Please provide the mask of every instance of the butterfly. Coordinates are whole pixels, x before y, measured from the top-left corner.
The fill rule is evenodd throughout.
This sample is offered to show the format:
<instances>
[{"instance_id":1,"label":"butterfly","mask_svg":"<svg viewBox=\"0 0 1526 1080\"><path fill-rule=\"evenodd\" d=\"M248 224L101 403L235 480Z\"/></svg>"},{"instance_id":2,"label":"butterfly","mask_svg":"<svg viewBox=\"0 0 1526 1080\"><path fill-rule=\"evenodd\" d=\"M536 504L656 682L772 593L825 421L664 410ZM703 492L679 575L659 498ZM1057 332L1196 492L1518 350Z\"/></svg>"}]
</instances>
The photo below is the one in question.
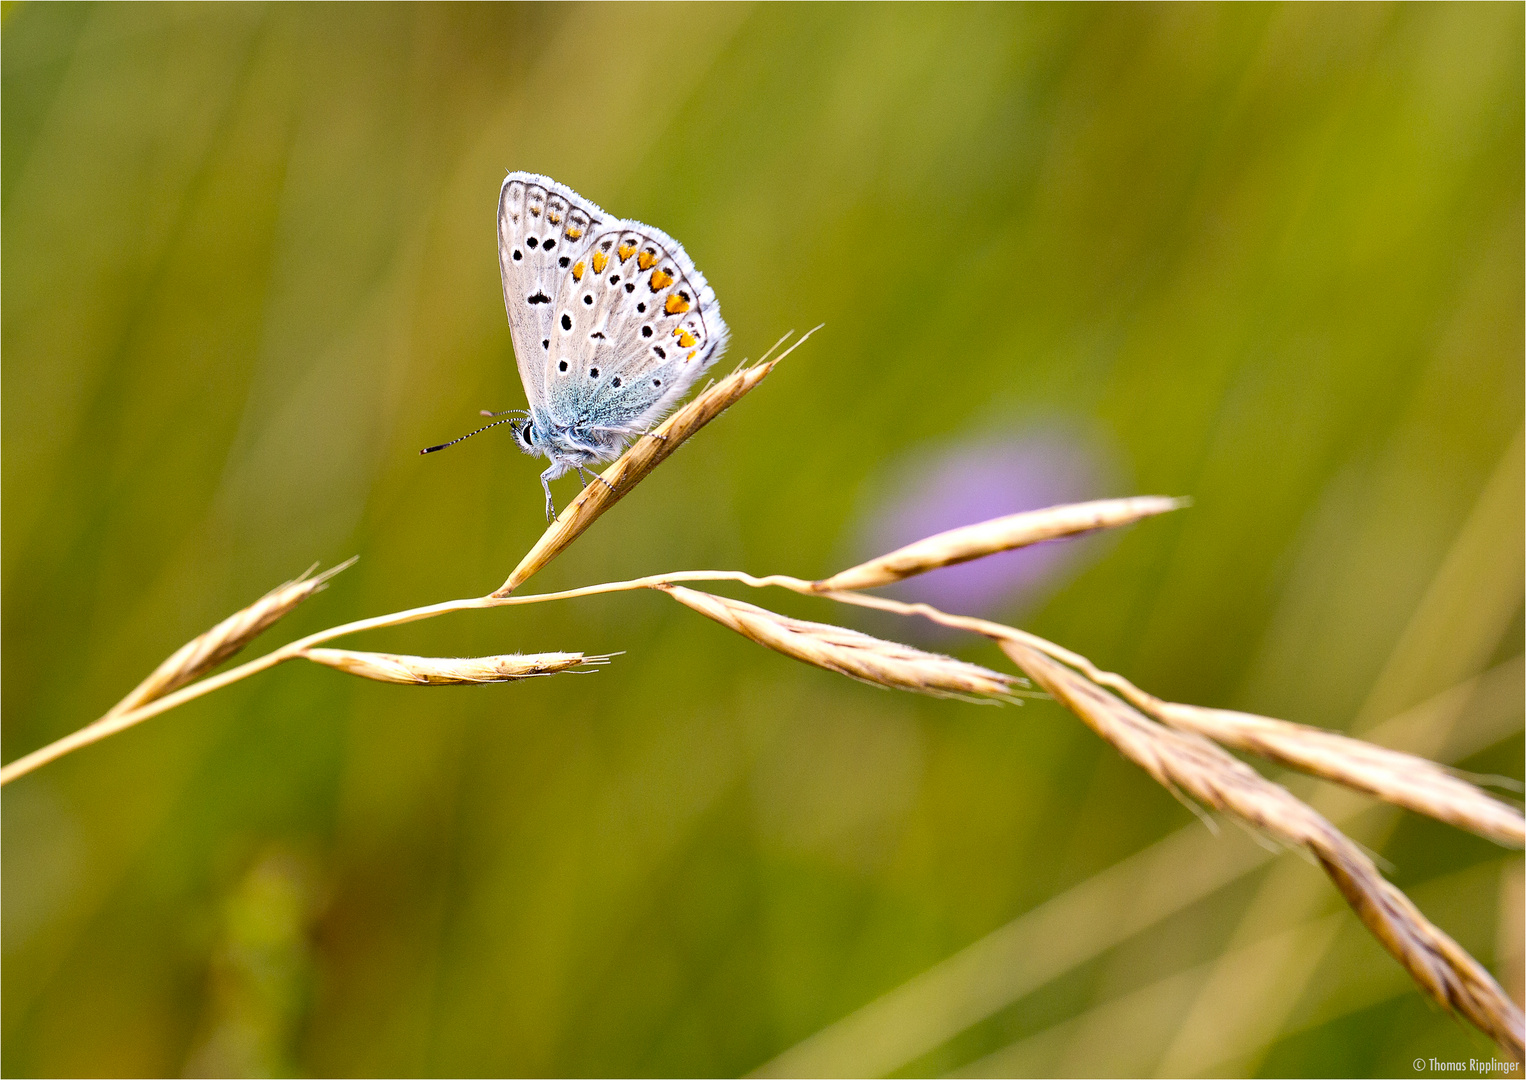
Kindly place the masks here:
<instances>
[{"instance_id":1,"label":"butterfly","mask_svg":"<svg viewBox=\"0 0 1526 1080\"><path fill-rule=\"evenodd\" d=\"M575 469L581 478L590 465L616 460L630 439L646 433L685 396L696 380L723 352L729 335L713 291L679 243L660 230L633 220L617 219L567 187L538 173L510 172L501 186L497 217L500 269L513 349L529 407L478 431L507 422L522 452L547 458L550 464L541 475L548 519L555 513L549 482ZM462 440L423 450L426 454Z\"/></svg>"}]
</instances>

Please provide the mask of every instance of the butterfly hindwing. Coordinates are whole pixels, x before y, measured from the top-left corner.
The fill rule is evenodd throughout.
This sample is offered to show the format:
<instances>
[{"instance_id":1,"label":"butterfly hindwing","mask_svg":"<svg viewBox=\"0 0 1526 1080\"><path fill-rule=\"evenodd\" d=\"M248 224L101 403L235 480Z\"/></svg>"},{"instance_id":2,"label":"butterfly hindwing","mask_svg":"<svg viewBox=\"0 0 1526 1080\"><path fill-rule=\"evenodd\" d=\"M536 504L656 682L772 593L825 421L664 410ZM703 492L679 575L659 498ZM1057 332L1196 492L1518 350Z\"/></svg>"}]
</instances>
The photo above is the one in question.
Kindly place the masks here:
<instances>
[{"instance_id":1,"label":"butterfly hindwing","mask_svg":"<svg viewBox=\"0 0 1526 1080\"><path fill-rule=\"evenodd\" d=\"M660 231L635 221L616 221L596 236L573 264L556 293L549 360L542 373L550 411L560 424L589 426L607 433L643 432L679 400L723 350L727 332L712 291L678 243Z\"/></svg>"}]
</instances>

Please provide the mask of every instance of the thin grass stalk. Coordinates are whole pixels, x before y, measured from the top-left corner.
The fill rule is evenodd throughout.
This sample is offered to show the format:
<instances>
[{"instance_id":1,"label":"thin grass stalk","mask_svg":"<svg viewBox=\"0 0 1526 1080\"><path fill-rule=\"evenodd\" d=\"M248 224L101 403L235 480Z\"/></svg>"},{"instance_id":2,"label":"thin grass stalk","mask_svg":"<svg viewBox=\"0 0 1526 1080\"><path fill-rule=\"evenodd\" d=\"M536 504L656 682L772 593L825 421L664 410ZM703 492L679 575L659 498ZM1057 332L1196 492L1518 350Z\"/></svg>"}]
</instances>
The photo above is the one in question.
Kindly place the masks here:
<instances>
[{"instance_id":1,"label":"thin grass stalk","mask_svg":"<svg viewBox=\"0 0 1526 1080\"><path fill-rule=\"evenodd\" d=\"M1003 639L999 645L1020 668L1118 750L1169 789L1178 790L1215 809L1233 814L1261 831L1308 851L1317 859L1364 924L1435 1002L1471 1021L1517 1061L1526 1057L1526 1024L1521 1011L1480 964L1446 934L1429 922L1403 893L1386 880L1360 848L1313 809L1201 736L1164 727L1064 664L1025 644Z\"/></svg>"},{"instance_id":2,"label":"thin grass stalk","mask_svg":"<svg viewBox=\"0 0 1526 1080\"><path fill-rule=\"evenodd\" d=\"M570 599L685 582L732 581L756 588L775 587L905 615L917 615L946 626L967 630L998 641L1009 640L1029 645L1083 672L1095 682L1113 688L1149 714L1192 731L1187 712L1212 715L1224 712L1160 701L1118 675L1100 670L1084 657L1037 636L988 620L948 614L933 607L855 593L819 593L815 582L784 575L760 577L736 571L685 571L521 597L486 597L446 602L336 626L216 677L214 682L199 683L128 712L107 716L0 769L0 786L50 761L202 695L296 656L303 648L363 630L397 625L454 611ZM1269 738L1240 738L1226 725L1223 733L1226 744L1270 757L1508 844L1521 832L1520 812L1424 759L1345 737L1266 718L1255 718L1267 725L1328 735L1321 759L1272 746ZM1380 784L1359 765L1368 758L1378 759L1399 778Z\"/></svg>"}]
</instances>

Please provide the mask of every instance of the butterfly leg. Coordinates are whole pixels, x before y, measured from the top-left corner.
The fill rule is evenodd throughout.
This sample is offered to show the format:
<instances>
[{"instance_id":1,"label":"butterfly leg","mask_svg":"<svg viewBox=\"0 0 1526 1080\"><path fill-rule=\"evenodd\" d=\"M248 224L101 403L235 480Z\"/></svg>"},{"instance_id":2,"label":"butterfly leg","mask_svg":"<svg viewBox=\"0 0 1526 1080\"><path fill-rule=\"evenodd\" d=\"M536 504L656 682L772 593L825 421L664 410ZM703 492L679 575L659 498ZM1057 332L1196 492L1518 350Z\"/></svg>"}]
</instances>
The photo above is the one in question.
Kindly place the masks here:
<instances>
[{"instance_id":1,"label":"butterfly leg","mask_svg":"<svg viewBox=\"0 0 1526 1080\"><path fill-rule=\"evenodd\" d=\"M546 514L548 522L555 519L555 505L549 484L550 480L557 478L562 475L564 469L554 463L541 474L541 480L546 499Z\"/></svg>"},{"instance_id":2,"label":"butterfly leg","mask_svg":"<svg viewBox=\"0 0 1526 1080\"><path fill-rule=\"evenodd\" d=\"M598 473L591 470L586 470L584 466L578 465L576 468L580 479L586 486L592 482L586 478L590 475L601 483L612 492L614 491L613 487Z\"/></svg>"}]
</instances>

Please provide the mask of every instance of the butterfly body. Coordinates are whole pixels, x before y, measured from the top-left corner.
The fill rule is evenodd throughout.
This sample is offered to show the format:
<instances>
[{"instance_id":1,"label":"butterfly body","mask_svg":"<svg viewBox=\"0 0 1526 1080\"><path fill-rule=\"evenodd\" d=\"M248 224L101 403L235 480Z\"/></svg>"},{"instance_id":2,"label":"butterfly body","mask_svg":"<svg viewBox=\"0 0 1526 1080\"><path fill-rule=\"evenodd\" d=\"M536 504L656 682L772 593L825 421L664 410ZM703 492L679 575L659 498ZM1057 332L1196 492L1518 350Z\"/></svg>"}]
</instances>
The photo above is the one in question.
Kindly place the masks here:
<instances>
[{"instance_id":1,"label":"butterfly body","mask_svg":"<svg viewBox=\"0 0 1526 1080\"><path fill-rule=\"evenodd\" d=\"M549 466L541 476L549 516L555 511L548 483L566 473L616 459L631 438L645 433L673 408L724 349L728 334L712 290L678 243L659 230L632 220L616 219L565 186L538 174L514 171L503 181L498 208L498 241L505 302L517 364L529 403L527 418L510 422L521 450L548 458Z\"/></svg>"}]
</instances>

